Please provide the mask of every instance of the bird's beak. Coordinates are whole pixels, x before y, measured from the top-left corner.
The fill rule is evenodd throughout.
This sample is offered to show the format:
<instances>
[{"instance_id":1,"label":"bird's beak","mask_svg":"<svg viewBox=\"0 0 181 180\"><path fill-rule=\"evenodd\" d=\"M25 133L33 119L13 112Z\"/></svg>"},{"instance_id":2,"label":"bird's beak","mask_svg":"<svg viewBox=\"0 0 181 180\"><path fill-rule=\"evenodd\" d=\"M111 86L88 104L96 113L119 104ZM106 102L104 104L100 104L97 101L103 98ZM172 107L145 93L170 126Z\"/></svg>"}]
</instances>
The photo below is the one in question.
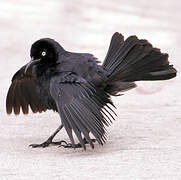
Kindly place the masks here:
<instances>
[{"instance_id":1,"label":"bird's beak","mask_svg":"<svg viewBox=\"0 0 181 180\"><path fill-rule=\"evenodd\" d=\"M26 66L24 72L24 74L26 74L29 68L34 65L38 63L39 61L40 63L40 59L35 59L31 58L31 60Z\"/></svg>"}]
</instances>

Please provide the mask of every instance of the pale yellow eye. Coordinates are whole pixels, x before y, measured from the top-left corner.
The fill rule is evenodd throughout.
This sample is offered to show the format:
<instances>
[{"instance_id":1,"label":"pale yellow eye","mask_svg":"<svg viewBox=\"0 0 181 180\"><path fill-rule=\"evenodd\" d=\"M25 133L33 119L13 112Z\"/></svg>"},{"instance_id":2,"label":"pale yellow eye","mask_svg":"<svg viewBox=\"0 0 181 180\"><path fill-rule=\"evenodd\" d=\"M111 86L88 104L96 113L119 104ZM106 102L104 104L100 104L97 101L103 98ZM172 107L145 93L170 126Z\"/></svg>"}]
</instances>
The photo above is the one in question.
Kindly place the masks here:
<instances>
[{"instance_id":1,"label":"pale yellow eye","mask_svg":"<svg viewBox=\"0 0 181 180\"><path fill-rule=\"evenodd\" d=\"M46 52L44 50L41 54L42 56L46 56Z\"/></svg>"}]
</instances>

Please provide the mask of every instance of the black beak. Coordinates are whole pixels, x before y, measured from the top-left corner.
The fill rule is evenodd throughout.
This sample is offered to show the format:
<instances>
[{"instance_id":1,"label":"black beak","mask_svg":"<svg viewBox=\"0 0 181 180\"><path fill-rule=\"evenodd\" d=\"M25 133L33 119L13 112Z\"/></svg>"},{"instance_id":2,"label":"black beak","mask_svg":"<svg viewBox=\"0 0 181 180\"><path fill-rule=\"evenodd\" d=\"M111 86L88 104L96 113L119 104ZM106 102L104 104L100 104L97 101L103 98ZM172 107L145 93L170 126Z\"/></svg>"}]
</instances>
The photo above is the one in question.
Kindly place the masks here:
<instances>
[{"instance_id":1,"label":"black beak","mask_svg":"<svg viewBox=\"0 0 181 180\"><path fill-rule=\"evenodd\" d=\"M26 65L26 67L24 71L24 74L26 74L29 68L34 65L40 62L41 59L34 59L32 58L30 62Z\"/></svg>"}]
</instances>

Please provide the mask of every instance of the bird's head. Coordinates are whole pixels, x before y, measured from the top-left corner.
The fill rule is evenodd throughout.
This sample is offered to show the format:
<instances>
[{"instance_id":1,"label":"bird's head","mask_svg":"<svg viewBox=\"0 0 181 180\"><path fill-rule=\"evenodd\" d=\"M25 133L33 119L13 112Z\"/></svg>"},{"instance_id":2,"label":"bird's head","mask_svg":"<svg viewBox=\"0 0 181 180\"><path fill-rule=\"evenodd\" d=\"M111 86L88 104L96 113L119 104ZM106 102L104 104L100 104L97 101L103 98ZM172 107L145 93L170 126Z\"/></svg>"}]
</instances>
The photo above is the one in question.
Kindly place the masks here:
<instances>
[{"instance_id":1,"label":"bird's head","mask_svg":"<svg viewBox=\"0 0 181 180\"><path fill-rule=\"evenodd\" d=\"M65 50L61 47L59 43L52 39L48 38L44 38L42 39L41 39L32 44L30 52L31 61L27 64L24 72L26 75L27 70L34 65L41 64L56 64L57 61L59 57L59 54L63 53Z\"/></svg>"}]
</instances>

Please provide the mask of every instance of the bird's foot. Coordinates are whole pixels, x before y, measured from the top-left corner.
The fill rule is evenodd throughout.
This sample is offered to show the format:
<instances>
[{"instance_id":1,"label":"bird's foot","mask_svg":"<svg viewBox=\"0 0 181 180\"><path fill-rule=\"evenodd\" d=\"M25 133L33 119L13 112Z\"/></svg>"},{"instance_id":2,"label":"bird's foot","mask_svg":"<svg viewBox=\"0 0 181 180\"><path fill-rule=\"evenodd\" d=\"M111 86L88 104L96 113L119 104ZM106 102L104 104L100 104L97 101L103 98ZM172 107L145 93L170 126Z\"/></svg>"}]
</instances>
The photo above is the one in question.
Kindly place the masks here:
<instances>
[{"instance_id":1,"label":"bird's foot","mask_svg":"<svg viewBox=\"0 0 181 180\"><path fill-rule=\"evenodd\" d=\"M64 142L64 144L62 144L58 147L71 148L81 148L82 147L80 143L76 144L72 144L70 143Z\"/></svg>"},{"instance_id":2,"label":"bird's foot","mask_svg":"<svg viewBox=\"0 0 181 180\"><path fill-rule=\"evenodd\" d=\"M61 145L63 142L66 143L65 141L54 142L52 141L53 139L56 135L63 127L62 123L53 134L44 142L40 144L30 144L29 146L33 148L41 147L44 148L50 145L50 144L55 145Z\"/></svg>"},{"instance_id":3,"label":"bird's foot","mask_svg":"<svg viewBox=\"0 0 181 180\"><path fill-rule=\"evenodd\" d=\"M44 148L49 146L50 145L62 145L60 144L65 143L67 142L62 140L62 141L55 142L48 140L40 144L30 144L29 146L33 148L37 148L40 147Z\"/></svg>"},{"instance_id":4,"label":"bird's foot","mask_svg":"<svg viewBox=\"0 0 181 180\"><path fill-rule=\"evenodd\" d=\"M73 149L78 148L82 148L82 145L79 143L75 144L67 143L66 141L62 141L59 147L70 148L75 148ZM84 143L85 144L89 144L87 140L85 138L83 139ZM91 139L93 143L96 142L96 139ZM63 143L65 144L62 144Z\"/></svg>"}]
</instances>

